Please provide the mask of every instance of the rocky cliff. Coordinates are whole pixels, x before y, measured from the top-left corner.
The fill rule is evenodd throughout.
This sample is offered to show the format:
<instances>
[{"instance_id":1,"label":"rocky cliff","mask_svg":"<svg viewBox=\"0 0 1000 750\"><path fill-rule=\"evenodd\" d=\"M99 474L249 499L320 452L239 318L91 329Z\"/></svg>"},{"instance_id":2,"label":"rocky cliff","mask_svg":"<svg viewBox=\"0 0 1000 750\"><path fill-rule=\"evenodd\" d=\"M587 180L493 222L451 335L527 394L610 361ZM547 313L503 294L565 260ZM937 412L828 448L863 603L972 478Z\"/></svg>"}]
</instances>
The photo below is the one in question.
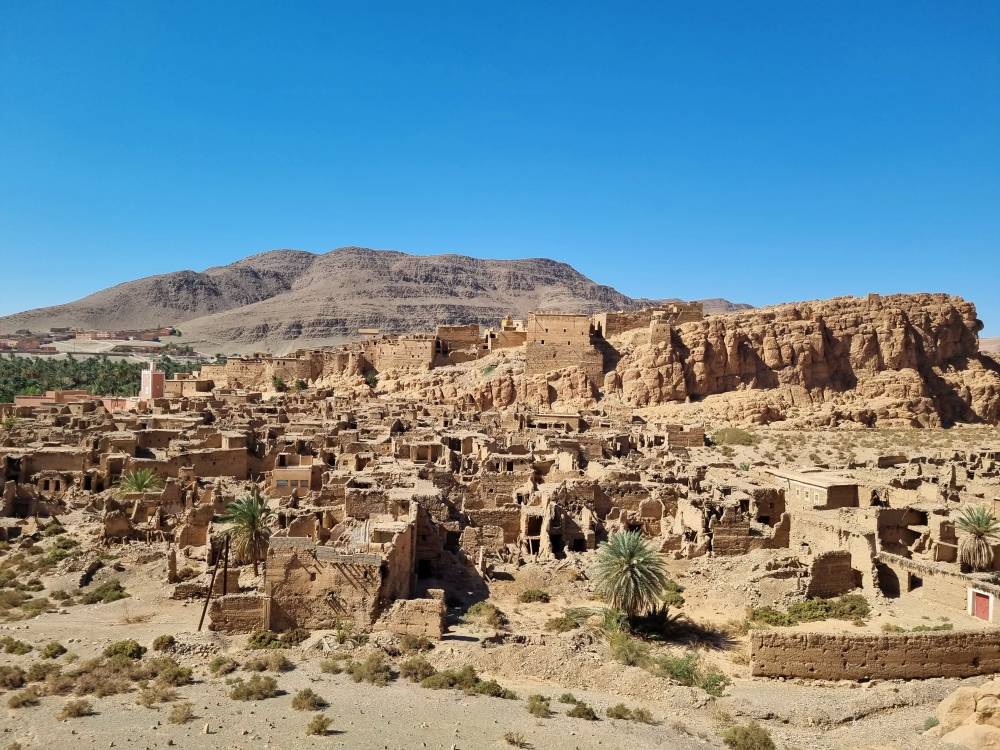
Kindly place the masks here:
<instances>
[{"instance_id":1,"label":"rocky cliff","mask_svg":"<svg viewBox=\"0 0 1000 750\"><path fill-rule=\"evenodd\" d=\"M958 421L1000 423L1000 365L980 353L977 335L981 327L973 303L942 294L914 294L795 303L726 315L708 316L701 322L677 325L666 340L651 344L647 331L633 331L611 341L613 363L597 393L575 367L526 377L522 352L503 352L498 359L421 374L387 374L379 389L387 393L410 392L429 402L457 402L484 410L522 403L535 407L590 407L648 409L686 403L700 418L738 423L766 423L785 419L804 426L854 422L871 426L944 426Z\"/></svg>"}]
</instances>

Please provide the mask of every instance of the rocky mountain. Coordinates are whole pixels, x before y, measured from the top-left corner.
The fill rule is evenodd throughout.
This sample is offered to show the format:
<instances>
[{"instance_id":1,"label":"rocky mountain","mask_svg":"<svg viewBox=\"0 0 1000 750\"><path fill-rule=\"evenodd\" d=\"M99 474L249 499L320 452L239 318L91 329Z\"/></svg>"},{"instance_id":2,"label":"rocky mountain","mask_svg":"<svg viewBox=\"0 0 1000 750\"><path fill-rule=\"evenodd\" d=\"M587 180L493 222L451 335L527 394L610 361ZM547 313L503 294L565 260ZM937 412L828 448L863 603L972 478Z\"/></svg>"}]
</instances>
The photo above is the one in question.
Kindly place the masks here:
<instances>
[{"instance_id":1,"label":"rocky mountain","mask_svg":"<svg viewBox=\"0 0 1000 750\"><path fill-rule=\"evenodd\" d=\"M200 272L180 271L124 283L68 304L33 310L0 318L0 333L23 329L46 331L55 325L93 329L125 329L174 325L182 328L182 340L205 352L263 350L280 352L296 348L337 343L355 335L358 328L378 328L388 332L432 330L436 324L480 323L493 325L506 314L522 317L532 310L579 312L636 308L643 303L606 286L597 284L566 264L546 259L483 260L457 255L422 256L348 246L321 254L292 250L280 250L258 254L232 264ZM713 299L714 309L732 304Z\"/></svg>"}]
</instances>

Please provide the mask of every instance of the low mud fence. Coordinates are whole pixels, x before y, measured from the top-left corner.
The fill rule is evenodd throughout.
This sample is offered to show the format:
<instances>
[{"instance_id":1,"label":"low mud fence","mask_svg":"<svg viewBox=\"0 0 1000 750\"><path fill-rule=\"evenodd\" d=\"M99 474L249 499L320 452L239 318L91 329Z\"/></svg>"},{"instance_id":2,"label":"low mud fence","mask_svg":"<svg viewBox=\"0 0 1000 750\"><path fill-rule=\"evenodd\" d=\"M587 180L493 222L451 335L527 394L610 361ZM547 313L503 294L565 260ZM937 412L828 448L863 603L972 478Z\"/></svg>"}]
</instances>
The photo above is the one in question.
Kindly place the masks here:
<instances>
[{"instance_id":1,"label":"low mud fence","mask_svg":"<svg viewBox=\"0 0 1000 750\"><path fill-rule=\"evenodd\" d=\"M751 632L750 670L754 676L833 680L916 679L936 677L966 677L1000 672L1000 631L978 631L874 635L856 634L841 635L768 630Z\"/></svg>"}]
</instances>

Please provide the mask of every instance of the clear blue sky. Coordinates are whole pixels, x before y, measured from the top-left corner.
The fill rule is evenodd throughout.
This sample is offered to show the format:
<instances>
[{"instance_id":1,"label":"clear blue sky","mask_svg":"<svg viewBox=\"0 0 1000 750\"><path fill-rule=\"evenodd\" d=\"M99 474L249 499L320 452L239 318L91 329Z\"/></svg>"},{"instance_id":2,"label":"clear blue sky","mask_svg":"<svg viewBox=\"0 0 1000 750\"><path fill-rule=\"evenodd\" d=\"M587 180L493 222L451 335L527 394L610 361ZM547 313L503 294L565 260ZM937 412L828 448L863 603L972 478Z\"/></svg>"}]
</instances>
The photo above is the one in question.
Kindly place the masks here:
<instances>
[{"instance_id":1,"label":"clear blue sky","mask_svg":"<svg viewBox=\"0 0 1000 750\"><path fill-rule=\"evenodd\" d=\"M759 304L876 291L947 291L975 300L990 334L1000 335L1000 4L995 0L650 2L324 2L55 2L0 0L0 254L4 258L0 313L59 303L136 276L221 264L260 250L285 247L320 250L351 244L423 253L456 252L482 257L554 257L634 296L718 297Z\"/></svg>"}]
</instances>

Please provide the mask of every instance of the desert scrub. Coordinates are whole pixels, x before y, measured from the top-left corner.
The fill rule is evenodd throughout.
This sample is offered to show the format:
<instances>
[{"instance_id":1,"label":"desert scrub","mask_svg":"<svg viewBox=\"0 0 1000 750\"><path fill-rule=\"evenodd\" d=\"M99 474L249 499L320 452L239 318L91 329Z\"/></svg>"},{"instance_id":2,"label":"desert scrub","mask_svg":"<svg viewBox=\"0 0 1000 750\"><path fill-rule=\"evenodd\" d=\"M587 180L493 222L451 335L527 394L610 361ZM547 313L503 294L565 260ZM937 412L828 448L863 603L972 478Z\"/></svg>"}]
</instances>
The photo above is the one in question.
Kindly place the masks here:
<instances>
[{"instance_id":1,"label":"desert scrub","mask_svg":"<svg viewBox=\"0 0 1000 750\"><path fill-rule=\"evenodd\" d=\"M537 718L550 718L553 714L550 705L550 698L538 694L533 694L528 697L527 702L527 709L529 713Z\"/></svg>"},{"instance_id":2,"label":"desert scrub","mask_svg":"<svg viewBox=\"0 0 1000 750\"><path fill-rule=\"evenodd\" d=\"M9 636L5 636L0 641L3 646L4 652L8 654L21 655L27 654L33 650L33 646L26 642L15 639Z\"/></svg>"},{"instance_id":3,"label":"desert scrub","mask_svg":"<svg viewBox=\"0 0 1000 750\"><path fill-rule=\"evenodd\" d=\"M401 676L413 682L420 682L436 673L436 669L422 656L414 656L401 663L399 668Z\"/></svg>"},{"instance_id":4,"label":"desert scrub","mask_svg":"<svg viewBox=\"0 0 1000 750\"><path fill-rule=\"evenodd\" d=\"M746 725L738 725L727 728L722 734L722 738L725 745L733 750L775 750L776 746L767 731L756 722L751 722Z\"/></svg>"},{"instance_id":5,"label":"desert scrub","mask_svg":"<svg viewBox=\"0 0 1000 750\"><path fill-rule=\"evenodd\" d=\"M400 648L405 653L425 652L433 649L434 645L427 637L407 634L400 639Z\"/></svg>"},{"instance_id":6,"label":"desert scrub","mask_svg":"<svg viewBox=\"0 0 1000 750\"><path fill-rule=\"evenodd\" d=\"M251 649L275 649L283 647L280 637L272 631L266 629L262 629L253 632L249 637L246 648Z\"/></svg>"},{"instance_id":7,"label":"desert scrub","mask_svg":"<svg viewBox=\"0 0 1000 750\"><path fill-rule=\"evenodd\" d=\"M60 669L58 665L50 661L39 661L31 664L28 668L26 674L26 678L28 682L39 682L47 679L52 674L59 673Z\"/></svg>"},{"instance_id":8,"label":"desert scrub","mask_svg":"<svg viewBox=\"0 0 1000 750\"><path fill-rule=\"evenodd\" d=\"M647 710L643 708L629 708L623 704L619 703L607 709L606 714L608 718L613 719L632 721L648 724L654 723L651 713Z\"/></svg>"},{"instance_id":9,"label":"desert scrub","mask_svg":"<svg viewBox=\"0 0 1000 750\"><path fill-rule=\"evenodd\" d=\"M88 716L94 713L92 705L88 700L82 699L72 699L65 703L59 713L57 718L63 720Z\"/></svg>"},{"instance_id":10,"label":"desert scrub","mask_svg":"<svg viewBox=\"0 0 1000 750\"><path fill-rule=\"evenodd\" d=\"M285 647L294 647L299 645L305 641L310 637L310 631L302 628L293 628L282 633L279 637L280 643Z\"/></svg>"},{"instance_id":11,"label":"desert scrub","mask_svg":"<svg viewBox=\"0 0 1000 750\"><path fill-rule=\"evenodd\" d=\"M569 608L564 611L562 615L557 617L551 618L546 622L546 629L552 632L568 632L578 628L585 624L589 618L595 614L595 610L584 608Z\"/></svg>"},{"instance_id":12,"label":"desert scrub","mask_svg":"<svg viewBox=\"0 0 1000 750\"><path fill-rule=\"evenodd\" d=\"M651 660L647 667L650 672L658 676L668 678L685 686L700 688L713 697L718 697L722 695L725 688L730 682L728 678L716 671L703 669L698 656L695 652L688 652L681 656L667 655Z\"/></svg>"},{"instance_id":13,"label":"desert scrub","mask_svg":"<svg viewBox=\"0 0 1000 750\"><path fill-rule=\"evenodd\" d=\"M9 689L16 689L22 687L26 682L26 676L25 672L21 667L0 665L0 688Z\"/></svg>"},{"instance_id":14,"label":"desert scrub","mask_svg":"<svg viewBox=\"0 0 1000 750\"><path fill-rule=\"evenodd\" d=\"M63 645L56 641L52 641L44 646L40 652L42 657L48 659L55 659L65 654L67 650Z\"/></svg>"},{"instance_id":15,"label":"desert scrub","mask_svg":"<svg viewBox=\"0 0 1000 750\"><path fill-rule=\"evenodd\" d=\"M110 658L118 656L123 656L129 659L138 660L144 655L146 649L134 640L129 639L115 642L106 647L103 652L104 656Z\"/></svg>"},{"instance_id":16,"label":"desert scrub","mask_svg":"<svg viewBox=\"0 0 1000 750\"><path fill-rule=\"evenodd\" d=\"M165 651L173 649L176 644L176 640L173 635L165 634L157 637L153 642L152 647L154 651Z\"/></svg>"},{"instance_id":17,"label":"desert scrub","mask_svg":"<svg viewBox=\"0 0 1000 750\"><path fill-rule=\"evenodd\" d=\"M241 678L237 678L230 683L231 689L229 695L231 699L247 701L267 699L278 695L277 683L273 677L255 674L245 681Z\"/></svg>"},{"instance_id":18,"label":"desert scrub","mask_svg":"<svg viewBox=\"0 0 1000 750\"><path fill-rule=\"evenodd\" d=\"M738 428L725 428L715 431L711 436L711 443L718 446L729 446L733 445L750 446L757 444L759 441L759 437L753 433L747 430Z\"/></svg>"},{"instance_id":19,"label":"desert scrub","mask_svg":"<svg viewBox=\"0 0 1000 750\"><path fill-rule=\"evenodd\" d=\"M244 670L260 672L266 671L277 672L286 672L294 669L294 664L282 654L276 653L270 653L265 656L254 657L246 661L243 666Z\"/></svg>"},{"instance_id":20,"label":"desert scrub","mask_svg":"<svg viewBox=\"0 0 1000 750\"><path fill-rule=\"evenodd\" d=\"M749 618L752 622L775 626L788 626L800 623L832 619L852 621L864 621L870 614L871 608L864 596L857 594L848 594L832 599L821 599L815 598L793 603L784 612L772 607L750 609Z\"/></svg>"},{"instance_id":21,"label":"desert scrub","mask_svg":"<svg viewBox=\"0 0 1000 750\"><path fill-rule=\"evenodd\" d=\"M421 680L420 686L430 689L452 689L461 690L469 695L478 694L507 699L517 699L516 694L500 685L493 680L482 680L471 665L467 665L458 670L448 670L440 671Z\"/></svg>"},{"instance_id":22,"label":"desert scrub","mask_svg":"<svg viewBox=\"0 0 1000 750\"><path fill-rule=\"evenodd\" d=\"M85 592L81 592L79 599L82 604L88 605L100 603L107 604L130 596L119 581L116 579L101 584L93 589Z\"/></svg>"},{"instance_id":23,"label":"desert scrub","mask_svg":"<svg viewBox=\"0 0 1000 750\"><path fill-rule=\"evenodd\" d=\"M297 692L293 698L292 703L292 708L296 710L307 711L318 711L327 707L328 703L311 689L307 688Z\"/></svg>"},{"instance_id":24,"label":"desert scrub","mask_svg":"<svg viewBox=\"0 0 1000 750\"><path fill-rule=\"evenodd\" d=\"M306 729L306 734L314 736L325 736L328 732L333 721L323 714L317 714L310 719Z\"/></svg>"},{"instance_id":25,"label":"desert scrub","mask_svg":"<svg viewBox=\"0 0 1000 750\"><path fill-rule=\"evenodd\" d=\"M328 658L321 661L320 666L321 672L331 674L339 674L344 672L350 663L348 659L348 654L344 653L335 653Z\"/></svg>"},{"instance_id":26,"label":"desert scrub","mask_svg":"<svg viewBox=\"0 0 1000 750\"><path fill-rule=\"evenodd\" d=\"M368 656L363 662L350 662L345 670L355 682L367 682L377 686L385 686L396 677L395 676L390 665L381 652L376 652Z\"/></svg>"},{"instance_id":27,"label":"desert scrub","mask_svg":"<svg viewBox=\"0 0 1000 750\"><path fill-rule=\"evenodd\" d=\"M193 704L186 702L174 705L171 709L167 717L169 722L173 724L185 724L194 718Z\"/></svg>"},{"instance_id":28,"label":"desert scrub","mask_svg":"<svg viewBox=\"0 0 1000 750\"><path fill-rule=\"evenodd\" d=\"M37 687L32 686L21 690L10 695L7 702L8 706L13 709L36 706L40 704L40 692Z\"/></svg>"},{"instance_id":29,"label":"desert scrub","mask_svg":"<svg viewBox=\"0 0 1000 750\"><path fill-rule=\"evenodd\" d=\"M560 703L565 704L572 705L577 703L580 701L571 693L566 692L560 695L558 699Z\"/></svg>"},{"instance_id":30,"label":"desert scrub","mask_svg":"<svg viewBox=\"0 0 1000 750\"><path fill-rule=\"evenodd\" d=\"M510 730L505 733L503 737L507 744L517 748L527 748L532 747L522 732Z\"/></svg>"},{"instance_id":31,"label":"desert scrub","mask_svg":"<svg viewBox=\"0 0 1000 750\"><path fill-rule=\"evenodd\" d=\"M649 662L649 649L648 645L636 639L632 638L625 632L614 632L609 638L609 647L613 659L627 666L641 666Z\"/></svg>"},{"instance_id":32,"label":"desert scrub","mask_svg":"<svg viewBox=\"0 0 1000 750\"><path fill-rule=\"evenodd\" d=\"M566 714L567 717L582 719L589 721L597 721L598 717L595 711L590 706L585 703L578 701L572 707Z\"/></svg>"},{"instance_id":33,"label":"desert scrub","mask_svg":"<svg viewBox=\"0 0 1000 750\"><path fill-rule=\"evenodd\" d=\"M532 603L536 602L547 603L550 601L550 596L546 591L538 589L528 589L521 593L518 598L519 602L524 603Z\"/></svg>"},{"instance_id":34,"label":"desert scrub","mask_svg":"<svg viewBox=\"0 0 1000 750\"><path fill-rule=\"evenodd\" d=\"M229 657L220 655L213 658L209 663L208 668L211 675L217 677L225 675L237 670L240 666L238 662Z\"/></svg>"},{"instance_id":35,"label":"desert scrub","mask_svg":"<svg viewBox=\"0 0 1000 750\"><path fill-rule=\"evenodd\" d=\"M138 704L148 708L152 708L158 703L165 703L174 701L177 697L177 693L173 688L162 685L154 685L140 690L136 700Z\"/></svg>"},{"instance_id":36,"label":"desert scrub","mask_svg":"<svg viewBox=\"0 0 1000 750\"><path fill-rule=\"evenodd\" d=\"M505 626L507 622L506 616L500 609L490 602L486 601L475 602L462 617L462 621L468 624L490 627L495 629L499 629Z\"/></svg>"}]
</instances>

